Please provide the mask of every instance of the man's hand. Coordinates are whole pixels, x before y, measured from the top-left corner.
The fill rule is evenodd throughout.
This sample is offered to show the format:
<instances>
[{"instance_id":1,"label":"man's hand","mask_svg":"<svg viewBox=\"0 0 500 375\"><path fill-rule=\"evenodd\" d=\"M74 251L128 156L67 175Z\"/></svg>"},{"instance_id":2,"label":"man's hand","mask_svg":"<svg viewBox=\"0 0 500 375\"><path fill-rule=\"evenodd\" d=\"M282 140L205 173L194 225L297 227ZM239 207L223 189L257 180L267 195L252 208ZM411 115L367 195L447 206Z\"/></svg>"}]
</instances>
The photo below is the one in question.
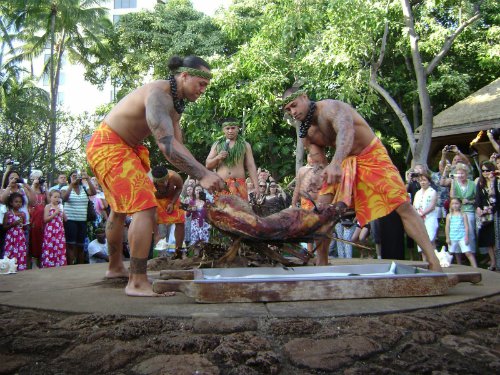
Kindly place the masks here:
<instances>
[{"instance_id":1,"label":"man's hand","mask_svg":"<svg viewBox=\"0 0 500 375\"><path fill-rule=\"evenodd\" d=\"M220 161L224 160L228 157L229 153L226 151L223 151L219 152L217 156Z\"/></svg>"},{"instance_id":2,"label":"man's hand","mask_svg":"<svg viewBox=\"0 0 500 375\"><path fill-rule=\"evenodd\" d=\"M199 180L199 184L205 189L212 193L212 192L222 190L225 188L225 183L220 176L215 173L210 171L209 173L208 173L203 177Z\"/></svg>"},{"instance_id":3,"label":"man's hand","mask_svg":"<svg viewBox=\"0 0 500 375\"><path fill-rule=\"evenodd\" d=\"M173 210L174 206L173 203L169 203L166 208L166 212L169 214L171 214Z\"/></svg>"},{"instance_id":4,"label":"man's hand","mask_svg":"<svg viewBox=\"0 0 500 375\"><path fill-rule=\"evenodd\" d=\"M342 169L340 164L338 163L330 163L323 171L322 176L324 181L328 184L338 183L341 181L342 173Z\"/></svg>"}]
</instances>

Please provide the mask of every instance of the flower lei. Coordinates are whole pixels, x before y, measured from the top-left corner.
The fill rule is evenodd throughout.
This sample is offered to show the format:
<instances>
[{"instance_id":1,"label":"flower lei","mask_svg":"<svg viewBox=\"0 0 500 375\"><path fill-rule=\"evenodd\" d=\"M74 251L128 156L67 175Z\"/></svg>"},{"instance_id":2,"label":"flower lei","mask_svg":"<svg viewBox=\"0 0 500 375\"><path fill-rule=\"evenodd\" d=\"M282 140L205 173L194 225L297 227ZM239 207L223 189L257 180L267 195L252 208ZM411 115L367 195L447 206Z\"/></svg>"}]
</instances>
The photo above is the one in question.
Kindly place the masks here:
<instances>
[{"instance_id":1,"label":"flower lei","mask_svg":"<svg viewBox=\"0 0 500 375\"><path fill-rule=\"evenodd\" d=\"M183 113L185 108L185 104L184 100L182 100L178 99L177 94L177 84L174 76L170 74L169 79L170 84L172 99L173 97L173 104L175 109L178 114L182 114Z\"/></svg>"},{"instance_id":2,"label":"flower lei","mask_svg":"<svg viewBox=\"0 0 500 375\"><path fill-rule=\"evenodd\" d=\"M236 165L236 163L240 161L242 157L244 157L246 150L246 141L242 136L238 135L232 148L225 150L226 137L224 136L220 137L216 142L216 149L217 153L223 150L228 152L228 156L224 159L223 163L228 167L232 167Z\"/></svg>"},{"instance_id":3,"label":"flower lei","mask_svg":"<svg viewBox=\"0 0 500 375\"><path fill-rule=\"evenodd\" d=\"M305 119L301 124L299 130L299 137L301 138L305 138L310 127L312 123L312 119L316 108L316 102L314 101L310 101L309 109Z\"/></svg>"}]
</instances>

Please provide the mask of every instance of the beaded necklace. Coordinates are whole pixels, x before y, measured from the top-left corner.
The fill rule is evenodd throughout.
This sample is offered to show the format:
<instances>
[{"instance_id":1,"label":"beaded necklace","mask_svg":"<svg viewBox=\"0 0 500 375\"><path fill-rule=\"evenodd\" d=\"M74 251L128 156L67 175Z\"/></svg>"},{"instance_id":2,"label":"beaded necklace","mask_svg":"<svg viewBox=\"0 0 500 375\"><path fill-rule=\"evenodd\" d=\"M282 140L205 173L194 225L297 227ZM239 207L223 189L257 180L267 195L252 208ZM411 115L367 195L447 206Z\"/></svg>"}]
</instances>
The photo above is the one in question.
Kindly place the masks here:
<instances>
[{"instance_id":1,"label":"beaded necklace","mask_svg":"<svg viewBox=\"0 0 500 375\"><path fill-rule=\"evenodd\" d=\"M312 119L316 108L316 102L314 101L310 101L309 109L305 119L301 124L299 130L299 137L301 138L305 138L310 127L312 123Z\"/></svg>"},{"instance_id":2,"label":"beaded necklace","mask_svg":"<svg viewBox=\"0 0 500 375\"><path fill-rule=\"evenodd\" d=\"M171 93L173 100L174 107L176 111L179 115L183 113L185 108L185 104L184 100L182 100L178 99L177 94L177 86L176 81L173 75L170 75L169 79L171 91Z\"/></svg>"}]
</instances>

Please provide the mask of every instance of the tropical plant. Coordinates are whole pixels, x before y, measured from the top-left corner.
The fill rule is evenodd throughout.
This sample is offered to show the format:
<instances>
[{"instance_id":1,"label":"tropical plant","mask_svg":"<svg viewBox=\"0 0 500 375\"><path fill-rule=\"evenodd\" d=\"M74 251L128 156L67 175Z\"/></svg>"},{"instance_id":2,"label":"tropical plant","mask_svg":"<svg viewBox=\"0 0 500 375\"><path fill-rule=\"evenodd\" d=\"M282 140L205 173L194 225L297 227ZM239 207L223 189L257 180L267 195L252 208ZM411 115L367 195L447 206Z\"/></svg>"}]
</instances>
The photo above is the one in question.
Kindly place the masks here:
<instances>
[{"instance_id":1,"label":"tropical plant","mask_svg":"<svg viewBox=\"0 0 500 375\"><path fill-rule=\"evenodd\" d=\"M105 9L100 6L101 0L53 0L49 1L27 0L16 0L11 2L11 6L5 16L21 24L20 31L15 38L20 45L15 52L15 57L10 61L29 61L44 54L48 50L50 51L46 60L43 74L48 75L50 88L50 111L51 115L50 128L50 158L51 172L55 170L56 157L57 107L57 99L61 68L64 56L68 56L69 61L88 66L95 55L106 55L108 51L107 46L101 42L101 36L111 25Z\"/></svg>"}]
</instances>

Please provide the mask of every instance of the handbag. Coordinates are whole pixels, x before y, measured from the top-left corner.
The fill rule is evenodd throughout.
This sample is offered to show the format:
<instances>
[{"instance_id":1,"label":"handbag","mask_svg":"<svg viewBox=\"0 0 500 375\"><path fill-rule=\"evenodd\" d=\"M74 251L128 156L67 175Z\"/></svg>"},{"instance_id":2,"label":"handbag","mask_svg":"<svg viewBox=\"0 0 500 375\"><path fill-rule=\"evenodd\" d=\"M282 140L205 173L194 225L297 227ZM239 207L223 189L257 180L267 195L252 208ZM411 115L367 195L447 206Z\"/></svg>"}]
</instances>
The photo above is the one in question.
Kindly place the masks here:
<instances>
[{"instance_id":1,"label":"handbag","mask_svg":"<svg viewBox=\"0 0 500 375\"><path fill-rule=\"evenodd\" d=\"M88 198L87 213L87 221L90 222L95 222L97 219L97 215L94 204L90 198L90 197L87 192L86 188L82 185L83 188Z\"/></svg>"}]
</instances>

